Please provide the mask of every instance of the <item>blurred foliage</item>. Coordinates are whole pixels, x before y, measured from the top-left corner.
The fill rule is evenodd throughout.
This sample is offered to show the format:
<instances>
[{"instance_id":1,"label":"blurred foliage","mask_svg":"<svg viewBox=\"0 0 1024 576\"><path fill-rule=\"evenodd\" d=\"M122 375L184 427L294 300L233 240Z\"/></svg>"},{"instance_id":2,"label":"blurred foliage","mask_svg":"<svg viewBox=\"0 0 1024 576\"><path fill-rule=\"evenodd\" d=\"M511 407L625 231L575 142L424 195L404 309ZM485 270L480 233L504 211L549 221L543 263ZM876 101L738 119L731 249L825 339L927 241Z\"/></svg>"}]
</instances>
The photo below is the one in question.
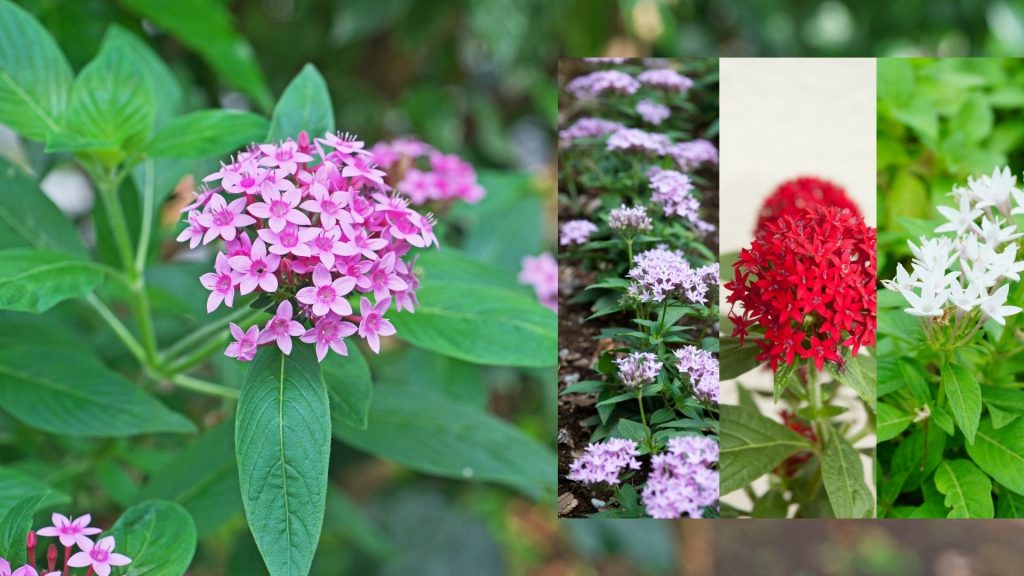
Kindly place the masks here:
<instances>
[{"instance_id":1,"label":"blurred foliage","mask_svg":"<svg viewBox=\"0 0 1024 576\"><path fill-rule=\"evenodd\" d=\"M563 8L575 24L563 32L564 54L574 56L679 56L683 55L758 56L798 55L802 56L973 55L1024 55L1024 3L1019 0L953 0L938 2L926 0L895 0L885 3L844 0L570 0Z\"/></svg>"}]
</instances>

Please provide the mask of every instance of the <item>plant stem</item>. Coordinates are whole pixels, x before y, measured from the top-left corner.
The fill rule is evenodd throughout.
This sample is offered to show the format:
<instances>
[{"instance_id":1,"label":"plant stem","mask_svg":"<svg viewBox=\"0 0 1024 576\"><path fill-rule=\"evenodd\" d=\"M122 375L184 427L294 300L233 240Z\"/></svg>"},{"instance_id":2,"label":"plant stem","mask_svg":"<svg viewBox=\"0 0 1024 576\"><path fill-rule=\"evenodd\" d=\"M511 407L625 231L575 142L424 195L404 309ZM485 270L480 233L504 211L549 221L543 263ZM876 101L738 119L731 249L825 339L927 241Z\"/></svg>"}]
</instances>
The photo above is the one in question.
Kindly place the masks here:
<instances>
[{"instance_id":1,"label":"plant stem","mask_svg":"<svg viewBox=\"0 0 1024 576\"><path fill-rule=\"evenodd\" d=\"M172 377L170 381L177 385L201 393L235 399L239 397L239 392L237 389L217 384L183 374L179 374Z\"/></svg>"},{"instance_id":2,"label":"plant stem","mask_svg":"<svg viewBox=\"0 0 1024 576\"><path fill-rule=\"evenodd\" d=\"M226 342L228 334L225 332L220 332L201 345L192 352L171 362L165 367L165 371L170 374L175 374L183 372L199 364L208 358L211 354L224 346Z\"/></svg>"},{"instance_id":3,"label":"plant stem","mask_svg":"<svg viewBox=\"0 0 1024 576\"><path fill-rule=\"evenodd\" d=\"M89 293L85 299L97 312L100 316L112 329L121 340L132 355L144 366L146 365L146 354L142 347L120 320L116 316L94 293Z\"/></svg>"},{"instance_id":4,"label":"plant stem","mask_svg":"<svg viewBox=\"0 0 1024 576\"><path fill-rule=\"evenodd\" d=\"M150 238L152 234L154 193L153 174L154 169L152 161L147 161L142 165L145 172L145 180L143 184L143 205L141 230L135 256L134 269L137 275L141 277L145 269L149 248Z\"/></svg>"},{"instance_id":5,"label":"plant stem","mask_svg":"<svg viewBox=\"0 0 1024 576\"><path fill-rule=\"evenodd\" d=\"M198 354L197 350L204 350L210 346L210 341L216 341L219 346L223 339L224 329L228 323L236 321L245 330L265 314L263 310L254 310L245 305L222 319L207 323L163 352L163 356L168 359L168 364L172 366L184 363L186 359L191 359ZM181 370L167 370L173 373Z\"/></svg>"},{"instance_id":6,"label":"plant stem","mask_svg":"<svg viewBox=\"0 0 1024 576\"><path fill-rule=\"evenodd\" d=\"M115 242L122 262L122 267L132 275L133 267L133 259L131 241L123 208L119 195L119 189L125 173L114 170L109 172L99 174L96 178L98 187L104 203L104 207L113 233Z\"/></svg>"},{"instance_id":7,"label":"plant stem","mask_svg":"<svg viewBox=\"0 0 1024 576\"><path fill-rule=\"evenodd\" d=\"M645 429L645 441L649 450L653 452L653 446L651 440L650 430L647 425L642 398L643 392L643 387L638 390L637 396L641 417L642 423Z\"/></svg>"},{"instance_id":8,"label":"plant stem","mask_svg":"<svg viewBox=\"0 0 1024 576\"><path fill-rule=\"evenodd\" d=\"M627 247L628 260L629 268L633 268L633 252L632 247L633 241L632 237L627 239L625 239Z\"/></svg>"},{"instance_id":9,"label":"plant stem","mask_svg":"<svg viewBox=\"0 0 1024 576\"><path fill-rule=\"evenodd\" d=\"M812 363L807 362L808 377L808 381L810 392L811 402L815 415L815 419L814 426L819 429L816 431L819 439L823 446L827 439L826 434L828 426L827 423L823 424L820 420L820 416L823 406L821 388L821 383L816 370Z\"/></svg>"}]
</instances>

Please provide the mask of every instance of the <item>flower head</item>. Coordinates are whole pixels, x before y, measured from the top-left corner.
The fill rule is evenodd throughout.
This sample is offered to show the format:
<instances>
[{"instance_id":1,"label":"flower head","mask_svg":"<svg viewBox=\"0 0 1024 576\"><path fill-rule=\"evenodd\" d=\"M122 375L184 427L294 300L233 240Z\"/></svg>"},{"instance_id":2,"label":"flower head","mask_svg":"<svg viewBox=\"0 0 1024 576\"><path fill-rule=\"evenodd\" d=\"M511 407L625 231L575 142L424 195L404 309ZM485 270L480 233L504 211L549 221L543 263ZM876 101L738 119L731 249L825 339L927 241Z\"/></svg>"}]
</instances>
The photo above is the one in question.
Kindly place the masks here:
<instances>
[{"instance_id":1,"label":"flower head","mask_svg":"<svg viewBox=\"0 0 1024 576\"><path fill-rule=\"evenodd\" d=\"M609 217L609 226L621 234L632 235L642 231L648 231L652 229L652 219L647 215L645 206L641 206L627 207L624 203L621 207L611 210Z\"/></svg>"},{"instance_id":2,"label":"flower head","mask_svg":"<svg viewBox=\"0 0 1024 576\"><path fill-rule=\"evenodd\" d=\"M641 465L637 459L638 447L635 441L618 438L611 438L603 442L589 444L584 450L584 454L570 465L568 479L585 483L605 483L615 485L620 483L620 475L625 469L639 470Z\"/></svg>"},{"instance_id":3,"label":"flower head","mask_svg":"<svg viewBox=\"0 0 1024 576\"><path fill-rule=\"evenodd\" d=\"M693 81L689 78L669 68L656 68L646 70L637 76L637 80L642 84L663 90L663 91L681 93L688 91L693 85Z\"/></svg>"},{"instance_id":4,"label":"flower head","mask_svg":"<svg viewBox=\"0 0 1024 576\"><path fill-rule=\"evenodd\" d=\"M224 355L235 358L242 361L251 361L255 356L258 344L259 334L259 330L257 326L251 326L247 331L243 331L237 324L229 323L230 332L236 341L228 345Z\"/></svg>"},{"instance_id":5,"label":"flower head","mask_svg":"<svg viewBox=\"0 0 1024 576\"><path fill-rule=\"evenodd\" d=\"M597 118L581 118L567 128L560 130L558 135L560 147L565 148L571 146L578 140L596 138L624 129L624 125L618 122Z\"/></svg>"},{"instance_id":6,"label":"flower head","mask_svg":"<svg viewBox=\"0 0 1024 576\"><path fill-rule=\"evenodd\" d=\"M573 244L583 244L589 241L590 235L597 231L597 226L590 221L578 219L567 221L561 225L560 245L567 246Z\"/></svg>"},{"instance_id":7,"label":"flower head","mask_svg":"<svg viewBox=\"0 0 1024 576\"><path fill-rule=\"evenodd\" d=\"M115 547L115 540L113 536L107 536L94 543L90 540L86 539L79 543L81 551L73 555L67 562L70 567L90 567L99 576L109 576L112 566L124 566L130 564L132 560L126 556L113 551Z\"/></svg>"},{"instance_id":8,"label":"flower head","mask_svg":"<svg viewBox=\"0 0 1024 576\"><path fill-rule=\"evenodd\" d=\"M389 336L396 333L394 326L382 316L390 306L391 297L378 301L376 305L372 305L368 299L364 297L360 300L360 312L362 317L360 321L358 331L360 336L366 339L369 346L375 352L379 352L379 336Z\"/></svg>"},{"instance_id":9,"label":"flower head","mask_svg":"<svg viewBox=\"0 0 1024 576\"><path fill-rule=\"evenodd\" d=\"M654 354L646 352L633 352L623 357L615 360L618 367L620 380L629 388L638 388L654 383L663 365Z\"/></svg>"},{"instance_id":10,"label":"flower head","mask_svg":"<svg viewBox=\"0 0 1024 576\"><path fill-rule=\"evenodd\" d=\"M302 288L296 295L296 299L301 303L309 305L313 315L322 316L332 312L341 316L352 314L352 307L344 297L356 287L356 281L353 277L341 276L335 279L323 264L317 264L313 272L313 286Z\"/></svg>"},{"instance_id":11,"label":"flower head","mask_svg":"<svg viewBox=\"0 0 1024 576\"><path fill-rule=\"evenodd\" d=\"M676 367L680 372L689 375L696 396L705 401L717 404L719 399L719 363L712 353L693 346L687 346L673 352L677 360Z\"/></svg>"},{"instance_id":12,"label":"flower head","mask_svg":"<svg viewBox=\"0 0 1024 576\"><path fill-rule=\"evenodd\" d=\"M533 287L539 302L557 312L558 306L557 302L558 288L558 265L553 255L547 251L537 256L525 256L522 261L521 268L518 277L519 282Z\"/></svg>"},{"instance_id":13,"label":"flower head","mask_svg":"<svg viewBox=\"0 0 1024 576\"><path fill-rule=\"evenodd\" d=\"M613 70L601 70L575 78L566 85L566 90L574 96L581 99L592 98L608 93L633 94L640 88L640 82L624 72Z\"/></svg>"},{"instance_id":14,"label":"flower head","mask_svg":"<svg viewBox=\"0 0 1024 576\"><path fill-rule=\"evenodd\" d=\"M319 362L326 357L327 350L330 349L343 356L348 356L347 347L344 342L344 338L356 332L356 327L350 322L342 321L340 316L330 313L317 320L313 327L300 336L300 340L307 343L314 343Z\"/></svg>"},{"instance_id":15,"label":"flower head","mask_svg":"<svg viewBox=\"0 0 1024 576\"><path fill-rule=\"evenodd\" d=\"M77 545L81 547L83 541L89 541L86 537L103 532L98 528L90 527L91 515L86 514L76 519L70 518L55 512L51 517L52 525L36 531L37 535L48 537L59 537L61 544L66 547Z\"/></svg>"},{"instance_id":16,"label":"flower head","mask_svg":"<svg viewBox=\"0 0 1024 576\"><path fill-rule=\"evenodd\" d=\"M275 342L284 354L289 355L292 348L292 337L303 335L306 331L302 324L293 319L293 308L290 301L284 300L279 305L274 316L270 319L265 327L260 333L257 339L257 344L263 344Z\"/></svg>"},{"instance_id":17,"label":"flower head","mask_svg":"<svg viewBox=\"0 0 1024 576\"><path fill-rule=\"evenodd\" d=\"M764 202L758 217L757 230L760 230L763 226L784 216L798 216L805 210L819 207L832 207L848 210L853 216L861 216L859 208L848 196L843 188L827 180L811 177L801 177L781 183Z\"/></svg>"},{"instance_id":18,"label":"flower head","mask_svg":"<svg viewBox=\"0 0 1024 576\"><path fill-rule=\"evenodd\" d=\"M642 500L648 514L655 518L665 519L682 517L701 518L706 507L717 505L719 497L719 473L714 467L718 463L719 451L718 443L709 438L697 436L682 436L668 439L666 452L652 456L652 469L642 492Z\"/></svg>"},{"instance_id":19,"label":"flower head","mask_svg":"<svg viewBox=\"0 0 1024 576\"><path fill-rule=\"evenodd\" d=\"M694 170L705 164L713 164L717 165L719 160L718 151L714 144L709 141L702 139L692 140L694 141L676 143L670 146L665 150L665 154L673 158L676 162L680 170L687 172Z\"/></svg>"},{"instance_id":20,"label":"flower head","mask_svg":"<svg viewBox=\"0 0 1024 576\"><path fill-rule=\"evenodd\" d=\"M662 302L669 298L685 299L691 302L705 303L709 288L715 284L711 283L705 270L692 268L680 251L669 251L664 245L634 255L634 267L625 275L632 280L627 293L643 302Z\"/></svg>"},{"instance_id":21,"label":"flower head","mask_svg":"<svg viewBox=\"0 0 1024 576\"><path fill-rule=\"evenodd\" d=\"M646 122L655 125L659 125L671 115L670 109L666 106L650 100L642 100L637 103L635 110Z\"/></svg>"},{"instance_id":22,"label":"flower head","mask_svg":"<svg viewBox=\"0 0 1024 576\"><path fill-rule=\"evenodd\" d=\"M445 154L425 143L417 140L407 138L376 144L371 151L376 162L390 172L395 189L407 196L414 205L420 205L430 201L449 201L458 199L472 204L481 200L485 194L483 187L479 184L475 170L471 165L455 155Z\"/></svg>"}]
</instances>

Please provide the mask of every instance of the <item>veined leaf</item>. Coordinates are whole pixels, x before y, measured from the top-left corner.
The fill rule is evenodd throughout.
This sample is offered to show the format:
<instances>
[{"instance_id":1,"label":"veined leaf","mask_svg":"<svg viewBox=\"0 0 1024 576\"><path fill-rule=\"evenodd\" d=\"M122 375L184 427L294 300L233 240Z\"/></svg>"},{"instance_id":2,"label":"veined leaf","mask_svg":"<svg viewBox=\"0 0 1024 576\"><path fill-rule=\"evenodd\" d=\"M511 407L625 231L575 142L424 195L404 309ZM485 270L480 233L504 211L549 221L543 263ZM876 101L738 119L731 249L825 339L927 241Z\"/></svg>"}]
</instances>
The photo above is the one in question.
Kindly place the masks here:
<instances>
[{"instance_id":1,"label":"veined leaf","mask_svg":"<svg viewBox=\"0 0 1024 576\"><path fill-rule=\"evenodd\" d=\"M0 517L22 499L43 492L48 492L48 496L41 502L40 507L63 505L71 502L68 494L54 490L45 483L33 477L10 468L0 467Z\"/></svg>"},{"instance_id":2,"label":"veined leaf","mask_svg":"<svg viewBox=\"0 0 1024 576\"><path fill-rule=\"evenodd\" d=\"M333 418L359 429L365 429L368 424L369 411L373 393L373 384L369 366L357 346L348 346L348 357L331 354L324 360L321 366L331 404L331 413Z\"/></svg>"},{"instance_id":3,"label":"veined leaf","mask_svg":"<svg viewBox=\"0 0 1024 576\"><path fill-rule=\"evenodd\" d=\"M761 365L756 359L761 349L755 343L752 338L748 338L744 346L740 347L738 339L723 336L720 340L720 380L724 381L736 378Z\"/></svg>"},{"instance_id":4,"label":"veined leaf","mask_svg":"<svg viewBox=\"0 0 1024 576\"><path fill-rule=\"evenodd\" d=\"M874 498L864 479L864 470L858 453L843 435L833 430L828 439L822 461L822 479L836 518L869 518L873 515L874 505Z\"/></svg>"},{"instance_id":5,"label":"veined leaf","mask_svg":"<svg viewBox=\"0 0 1024 576\"><path fill-rule=\"evenodd\" d=\"M978 428L982 407L980 387L973 373L956 364L947 364L942 367L942 383L957 425L963 432L969 446L975 442L975 434Z\"/></svg>"},{"instance_id":6,"label":"veined leaf","mask_svg":"<svg viewBox=\"0 0 1024 576\"><path fill-rule=\"evenodd\" d=\"M143 147L143 152L154 157L198 158L210 156L223 156L231 153L243 146L263 139L269 127L268 121L260 115L241 111L216 109L193 112L171 120Z\"/></svg>"},{"instance_id":7,"label":"veined leaf","mask_svg":"<svg viewBox=\"0 0 1024 576\"><path fill-rule=\"evenodd\" d=\"M14 566L20 566L27 562L26 556L25 541L26 535L32 528L32 521L35 511L48 495L46 491L42 491L19 500L0 517L0 557L4 558Z\"/></svg>"},{"instance_id":8,"label":"veined leaf","mask_svg":"<svg viewBox=\"0 0 1024 576\"><path fill-rule=\"evenodd\" d=\"M197 535L194 523L188 512L179 504L163 501L147 501L128 508L110 530L100 537L111 536L115 538L115 552L128 556L132 560L125 574L143 576L177 576L185 573L190 565L196 549Z\"/></svg>"},{"instance_id":9,"label":"veined leaf","mask_svg":"<svg viewBox=\"0 0 1024 576\"><path fill-rule=\"evenodd\" d=\"M720 489L722 494L727 494L745 486L773 469L789 456L797 452L813 449L808 439L751 409L737 406L722 405L720 409L721 419L720 442L721 446L720 469Z\"/></svg>"},{"instance_id":10,"label":"veined leaf","mask_svg":"<svg viewBox=\"0 0 1024 576\"><path fill-rule=\"evenodd\" d=\"M905 413L901 410L885 402L878 404L877 415L877 426L878 442L883 442L896 437L908 427L913 422L915 415Z\"/></svg>"},{"instance_id":11,"label":"veined leaf","mask_svg":"<svg viewBox=\"0 0 1024 576\"><path fill-rule=\"evenodd\" d=\"M978 430L977 440L973 445L969 444L966 447L971 459L985 472L1003 486L1019 494L1024 496L1024 419L1019 419L997 430L989 417L981 421Z\"/></svg>"},{"instance_id":12,"label":"veined leaf","mask_svg":"<svg viewBox=\"0 0 1024 576\"><path fill-rule=\"evenodd\" d=\"M795 363L788 365L784 364L780 366L774 375L773 398L775 403L778 403L789 384L791 378L793 378L799 364Z\"/></svg>"},{"instance_id":13,"label":"veined leaf","mask_svg":"<svg viewBox=\"0 0 1024 576\"><path fill-rule=\"evenodd\" d=\"M40 313L67 299L82 296L92 291L103 279L103 274L95 264L64 253L17 248L0 251L0 309Z\"/></svg>"},{"instance_id":14,"label":"veined leaf","mask_svg":"<svg viewBox=\"0 0 1024 576\"><path fill-rule=\"evenodd\" d=\"M0 249L28 247L44 250L59 251L82 257L86 256L86 250L78 233L70 221L42 191L36 182L19 168L4 158L0 158Z\"/></svg>"},{"instance_id":15,"label":"veined leaf","mask_svg":"<svg viewBox=\"0 0 1024 576\"><path fill-rule=\"evenodd\" d=\"M311 138L322 137L325 132L334 131L334 117L333 104L325 81L314 65L306 64L301 71L288 85L274 109L267 139L272 141L297 137L300 131L306 130Z\"/></svg>"},{"instance_id":16,"label":"veined leaf","mask_svg":"<svg viewBox=\"0 0 1024 576\"><path fill-rule=\"evenodd\" d=\"M935 484L939 491L945 495L945 505L951 508L947 518L993 518L994 512L991 483L988 477L971 462L965 459L943 460L935 472Z\"/></svg>"}]
</instances>

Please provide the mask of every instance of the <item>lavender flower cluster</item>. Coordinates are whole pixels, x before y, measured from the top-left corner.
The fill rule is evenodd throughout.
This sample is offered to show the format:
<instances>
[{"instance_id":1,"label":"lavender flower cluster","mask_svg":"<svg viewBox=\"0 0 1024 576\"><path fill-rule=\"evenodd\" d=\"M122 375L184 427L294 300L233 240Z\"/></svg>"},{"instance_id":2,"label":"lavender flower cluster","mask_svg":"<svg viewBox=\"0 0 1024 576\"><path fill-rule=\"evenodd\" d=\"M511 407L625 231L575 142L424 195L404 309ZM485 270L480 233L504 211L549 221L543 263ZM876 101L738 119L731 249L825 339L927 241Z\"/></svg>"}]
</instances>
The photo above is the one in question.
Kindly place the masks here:
<instances>
[{"instance_id":1,"label":"lavender flower cluster","mask_svg":"<svg viewBox=\"0 0 1024 576\"><path fill-rule=\"evenodd\" d=\"M624 129L624 125L618 122L597 118L586 118L581 118L568 127L559 131L559 140L561 149L571 146L573 142L579 139L596 138Z\"/></svg>"},{"instance_id":2,"label":"lavender flower cluster","mask_svg":"<svg viewBox=\"0 0 1024 576\"><path fill-rule=\"evenodd\" d=\"M560 244L566 246L573 244L584 244L589 241L590 236L597 231L597 226L587 220L578 219L565 222L561 227Z\"/></svg>"},{"instance_id":3,"label":"lavender flower cluster","mask_svg":"<svg viewBox=\"0 0 1024 576\"><path fill-rule=\"evenodd\" d=\"M673 352L677 360L676 366L680 373L689 374L695 396L706 402L719 404L719 362L711 352L689 345Z\"/></svg>"},{"instance_id":4,"label":"lavender flower cluster","mask_svg":"<svg viewBox=\"0 0 1024 576\"><path fill-rule=\"evenodd\" d=\"M624 235L630 236L641 231L648 231L652 229L653 225L651 218L647 214L646 207L640 206L628 207L624 204L617 208L610 211L609 218L609 226L614 230Z\"/></svg>"},{"instance_id":5,"label":"lavender flower cluster","mask_svg":"<svg viewBox=\"0 0 1024 576\"><path fill-rule=\"evenodd\" d=\"M634 266L626 275L633 281L628 288L628 293L642 302L662 302L667 298L685 298L695 303L705 303L709 287L717 286L718 264L693 269L680 251L672 251L662 244L657 247L637 254L634 258Z\"/></svg>"},{"instance_id":6,"label":"lavender flower cluster","mask_svg":"<svg viewBox=\"0 0 1024 576\"><path fill-rule=\"evenodd\" d=\"M620 380L629 388L639 388L654 383L663 365L654 353L642 352L634 352L615 360L618 367Z\"/></svg>"},{"instance_id":7,"label":"lavender flower cluster","mask_svg":"<svg viewBox=\"0 0 1024 576\"><path fill-rule=\"evenodd\" d=\"M694 188L688 176L677 171L654 168L649 173L649 186L652 191L651 201L662 206L665 216L671 216L676 215L690 222L699 232L704 233L712 232L716 229L715 225L702 220L699 216L700 203L692 193Z\"/></svg>"},{"instance_id":8,"label":"lavender flower cluster","mask_svg":"<svg viewBox=\"0 0 1024 576\"><path fill-rule=\"evenodd\" d=\"M689 90L693 85L693 81L689 78L669 68L652 68L644 71L637 76L637 80L642 84L663 90L667 92L683 93Z\"/></svg>"},{"instance_id":9,"label":"lavender flower cluster","mask_svg":"<svg viewBox=\"0 0 1024 576\"><path fill-rule=\"evenodd\" d=\"M651 100L642 100L637 103L635 110L646 122L655 125L659 125L671 115L671 111L669 107Z\"/></svg>"},{"instance_id":10,"label":"lavender flower cluster","mask_svg":"<svg viewBox=\"0 0 1024 576\"><path fill-rule=\"evenodd\" d=\"M686 517L701 518L706 507L715 505L719 498L719 472L715 469L719 456L719 446L715 440L699 436L685 436L668 439L667 452L651 456L652 470L642 491L642 500L648 514L654 518L663 519Z\"/></svg>"},{"instance_id":11,"label":"lavender flower cluster","mask_svg":"<svg viewBox=\"0 0 1024 576\"><path fill-rule=\"evenodd\" d=\"M714 144L704 139L699 139L691 141L678 143L672 146L665 152L672 157L683 171L690 171L699 167L704 164L713 164L717 165L719 161L718 151Z\"/></svg>"},{"instance_id":12,"label":"lavender flower cluster","mask_svg":"<svg viewBox=\"0 0 1024 576\"><path fill-rule=\"evenodd\" d=\"M640 470L640 463L636 457L638 453L638 445L633 441L617 438L612 438L602 443L594 443L587 446L583 455L571 464L568 479L589 484L596 483L604 483L614 485L620 484L620 475L625 469Z\"/></svg>"},{"instance_id":13,"label":"lavender flower cluster","mask_svg":"<svg viewBox=\"0 0 1024 576\"><path fill-rule=\"evenodd\" d=\"M642 84L630 75L616 70L602 70L575 78L566 85L566 90L579 99L595 98L606 93L635 94Z\"/></svg>"}]
</instances>

